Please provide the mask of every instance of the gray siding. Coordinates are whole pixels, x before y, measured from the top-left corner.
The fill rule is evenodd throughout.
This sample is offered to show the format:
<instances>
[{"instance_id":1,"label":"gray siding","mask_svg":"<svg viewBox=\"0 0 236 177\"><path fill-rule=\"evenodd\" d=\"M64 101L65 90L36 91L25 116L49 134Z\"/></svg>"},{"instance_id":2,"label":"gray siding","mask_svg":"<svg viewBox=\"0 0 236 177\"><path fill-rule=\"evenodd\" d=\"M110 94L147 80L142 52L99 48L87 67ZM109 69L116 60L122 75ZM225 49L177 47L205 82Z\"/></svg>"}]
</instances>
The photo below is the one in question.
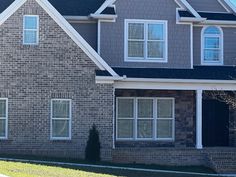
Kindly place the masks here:
<instances>
[{"instance_id":1,"label":"gray siding","mask_svg":"<svg viewBox=\"0 0 236 177\"><path fill-rule=\"evenodd\" d=\"M89 23L71 23L71 24L78 32L91 46L92 47L96 50L97 50L97 23L93 22Z\"/></svg>"},{"instance_id":2,"label":"gray siding","mask_svg":"<svg viewBox=\"0 0 236 177\"><path fill-rule=\"evenodd\" d=\"M118 17L116 23L102 23L101 28L101 55L111 66L122 67L161 67L184 68L190 68L190 25L176 25L176 12L177 4L172 0L120 0L116 1L116 6ZM168 63L150 63L128 62L124 62L124 19L139 19L162 20L168 20Z\"/></svg>"},{"instance_id":3,"label":"gray siding","mask_svg":"<svg viewBox=\"0 0 236 177\"><path fill-rule=\"evenodd\" d=\"M229 65L236 65L236 52L235 48L236 34L236 28L230 28L224 27L223 29L222 27L224 39L224 65L228 66ZM200 65L201 63L201 33L202 27L194 27L193 37L194 43L194 49L193 47L194 53L194 65Z\"/></svg>"},{"instance_id":4,"label":"gray siding","mask_svg":"<svg viewBox=\"0 0 236 177\"><path fill-rule=\"evenodd\" d=\"M193 8L197 11L207 11L222 12L227 12L221 4L216 0L187 0Z\"/></svg>"}]
</instances>

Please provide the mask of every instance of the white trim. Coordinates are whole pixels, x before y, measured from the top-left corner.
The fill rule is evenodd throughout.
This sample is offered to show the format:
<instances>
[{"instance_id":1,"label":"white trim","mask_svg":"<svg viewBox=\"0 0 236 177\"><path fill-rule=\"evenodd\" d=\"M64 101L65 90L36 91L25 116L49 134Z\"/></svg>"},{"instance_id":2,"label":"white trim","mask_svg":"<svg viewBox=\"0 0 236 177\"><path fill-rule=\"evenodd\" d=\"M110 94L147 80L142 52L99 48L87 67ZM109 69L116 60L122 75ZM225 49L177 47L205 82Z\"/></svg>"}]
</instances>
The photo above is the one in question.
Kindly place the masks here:
<instances>
[{"instance_id":1,"label":"white trim","mask_svg":"<svg viewBox=\"0 0 236 177\"><path fill-rule=\"evenodd\" d=\"M51 99L51 106L50 111L51 109L50 116L50 140L71 140L72 124L71 126L72 122L72 100L70 99L62 99L59 98L55 99ZM54 120L69 120L69 136L67 137L53 137L52 132L53 132L52 121ZM69 118L53 118L53 101L68 101L69 103Z\"/></svg>"},{"instance_id":2,"label":"white trim","mask_svg":"<svg viewBox=\"0 0 236 177\"><path fill-rule=\"evenodd\" d=\"M229 1L231 0L225 0L222 2L225 2L227 6L231 9L233 13L236 13L236 7Z\"/></svg>"},{"instance_id":3,"label":"white trim","mask_svg":"<svg viewBox=\"0 0 236 177\"><path fill-rule=\"evenodd\" d=\"M191 64L191 69L193 69L194 61L193 46L193 42L194 44L193 39L193 24L190 24L190 54L191 62L190 66Z\"/></svg>"},{"instance_id":4,"label":"white trim","mask_svg":"<svg viewBox=\"0 0 236 177\"><path fill-rule=\"evenodd\" d=\"M115 0L106 0L102 5L94 14L100 14L109 6L115 3L117 1Z\"/></svg>"},{"instance_id":5,"label":"white trim","mask_svg":"<svg viewBox=\"0 0 236 177\"><path fill-rule=\"evenodd\" d=\"M113 76L119 76L114 71L98 54L81 36L69 23L50 3L48 1L44 0L35 0L48 14L72 39L86 54L98 67L98 68L102 70L106 70ZM16 0L5 10L0 14L0 25L4 23L12 14L24 4L27 0Z\"/></svg>"},{"instance_id":6,"label":"white trim","mask_svg":"<svg viewBox=\"0 0 236 177\"><path fill-rule=\"evenodd\" d=\"M178 82L168 82L168 80L166 81L159 82L155 81L154 82L136 81L126 81L128 82L120 81L116 81L114 84L114 88L119 89L149 89L168 90L196 90L200 89L205 90L219 90L232 91L236 91L236 84L234 83L229 84L225 83L208 83L194 82L190 83Z\"/></svg>"},{"instance_id":7,"label":"white trim","mask_svg":"<svg viewBox=\"0 0 236 177\"><path fill-rule=\"evenodd\" d=\"M100 46L101 42L101 21L102 20L98 19L97 28L97 35L98 33L97 38L97 49L99 56L101 53L101 44Z\"/></svg>"},{"instance_id":8,"label":"white trim","mask_svg":"<svg viewBox=\"0 0 236 177\"><path fill-rule=\"evenodd\" d=\"M194 79L169 79L151 78L127 78L126 76L120 77L102 76L96 76L96 81L99 82L105 82L114 83L115 81L122 82L151 82L168 83L189 83L206 84L236 84L236 80L214 80Z\"/></svg>"},{"instance_id":9,"label":"white trim","mask_svg":"<svg viewBox=\"0 0 236 177\"><path fill-rule=\"evenodd\" d=\"M178 5L179 5L187 10L195 16L195 17L200 18L202 17L198 14L196 10L194 10L194 8L185 0L176 0Z\"/></svg>"},{"instance_id":10,"label":"white trim","mask_svg":"<svg viewBox=\"0 0 236 177\"><path fill-rule=\"evenodd\" d=\"M72 16L67 15L63 16L65 19L70 21L70 20L74 21L72 20L77 21L91 21L91 19L87 16Z\"/></svg>"},{"instance_id":11,"label":"white trim","mask_svg":"<svg viewBox=\"0 0 236 177\"><path fill-rule=\"evenodd\" d=\"M223 31L221 27L217 26L212 26L216 28L220 31L221 34L219 35L206 35L204 34L205 30L209 27L212 27L210 26L206 26L202 28L201 35L201 65L223 65L224 61L224 46L223 48L224 44L223 45L224 38ZM219 61L205 61L204 58L205 42L205 37L215 37L219 38L220 46L219 45L220 52L220 56Z\"/></svg>"},{"instance_id":12,"label":"white trim","mask_svg":"<svg viewBox=\"0 0 236 177\"><path fill-rule=\"evenodd\" d=\"M15 0L11 5L0 14L0 25L2 25L10 16L14 14L14 12L18 10L27 0Z\"/></svg>"},{"instance_id":13,"label":"white trim","mask_svg":"<svg viewBox=\"0 0 236 177\"><path fill-rule=\"evenodd\" d=\"M116 100L116 141L166 141L171 142L175 141L175 98L171 97L117 97ZM133 100L133 117L127 118L118 118L118 100L122 100L123 99L128 99ZM147 118L142 118L138 117L138 101L143 99L148 99L153 101L153 117ZM118 120L133 120L133 137L131 138L119 138L118 135ZM159 120L171 120L172 122L172 137L170 138L158 138L157 135L157 121ZM164 118L158 117L157 112L157 104L158 100L171 100L172 102L172 117L168 118ZM151 138L139 138L138 135L138 120L152 120L153 129L152 132L153 134Z\"/></svg>"},{"instance_id":14,"label":"white trim","mask_svg":"<svg viewBox=\"0 0 236 177\"><path fill-rule=\"evenodd\" d=\"M24 15L23 18L23 45L38 45L39 43L39 15ZM37 23L36 29L25 29L25 18L26 18L29 17L36 17ZM25 40L25 31L35 31L36 33L36 42L34 43L26 43Z\"/></svg>"},{"instance_id":15,"label":"white trim","mask_svg":"<svg viewBox=\"0 0 236 177\"><path fill-rule=\"evenodd\" d=\"M0 119L5 120L5 136L4 137L0 137L0 140L7 140L8 138L8 98L0 98L0 100L4 100L6 105L6 110L5 108L6 114L6 116L5 117L1 117Z\"/></svg>"},{"instance_id":16,"label":"white trim","mask_svg":"<svg viewBox=\"0 0 236 177\"><path fill-rule=\"evenodd\" d=\"M225 3L221 1L223 0L218 0L218 1L223 8L228 12L233 12L224 4Z\"/></svg>"},{"instance_id":17,"label":"white trim","mask_svg":"<svg viewBox=\"0 0 236 177\"><path fill-rule=\"evenodd\" d=\"M112 132L113 138L112 136L113 140L113 149L115 149L115 142L116 136L115 138L116 134L115 131L116 133L116 125L115 127L116 123L116 104L115 100L116 102L115 93L115 89L113 86L113 114L112 112L113 120L112 124L113 126L112 125L113 130L113 134Z\"/></svg>"},{"instance_id":18,"label":"white trim","mask_svg":"<svg viewBox=\"0 0 236 177\"><path fill-rule=\"evenodd\" d=\"M168 21L164 20L151 20L133 19L125 19L124 24L125 27L124 32L124 61L127 62L148 62L163 63L167 63L168 61ZM147 43L148 39L147 34L148 36L147 27L148 24L159 24L163 25L164 31L164 37L163 41L165 45L164 50L164 58L148 58L147 53ZM144 57L128 57L128 24L130 23L140 23L144 24Z\"/></svg>"},{"instance_id":19,"label":"white trim","mask_svg":"<svg viewBox=\"0 0 236 177\"><path fill-rule=\"evenodd\" d=\"M117 18L118 16L117 15L113 15L101 14L90 14L91 17L95 19L100 19L109 20L113 20Z\"/></svg>"},{"instance_id":20,"label":"white trim","mask_svg":"<svg viewBox=\"0 0 236 177\"><path fill-rule=\"evenodd\" d=\"M202 141L202 95L203 91L200 89L196 91L196 147L197 149L201 149L203 148Z\"/></svg>"}]
</instances>

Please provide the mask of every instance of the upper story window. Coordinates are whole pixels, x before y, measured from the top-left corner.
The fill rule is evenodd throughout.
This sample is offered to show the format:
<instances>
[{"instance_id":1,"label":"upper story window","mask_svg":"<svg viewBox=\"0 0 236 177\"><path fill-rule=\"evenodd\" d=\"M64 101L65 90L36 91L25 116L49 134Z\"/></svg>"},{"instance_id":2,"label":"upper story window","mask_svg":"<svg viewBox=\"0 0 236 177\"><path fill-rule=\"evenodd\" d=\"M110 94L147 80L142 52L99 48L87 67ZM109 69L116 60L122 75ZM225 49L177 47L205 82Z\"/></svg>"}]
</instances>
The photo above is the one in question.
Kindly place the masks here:
<instances>
[{"instance_id":1,"label":"upper story window","mask_svg":"<svg viewBox=\"0 0 236 177\"><path fill-rule=\"evenodd\" d=\"M69 99L55 99L51 100L51 139L60 140L67 140L71 139L71 100Z\"/></svg>"},{"instance_id":2,"label":"upper story window","mask_svg":"<svg viewBox=\"0 0 236 177\"><path fill-rule=\"evenodd\" d=\"M23 44L28 45L36 45L38 44L39 28L39 17L36 15L26 15L24 16L23 29Z\"/></svg>"},{"instance_id":3,"label":"upper story window","mask_svg":"<svg viewBox=\"0 0 236 177\"><path fill-rule=\"evenodd\" d=\"M207 64L216 65L223 64L223 33L220 27L210 26L208 27L203 28L202 33L202 64Z\"/></svg>"},{"instance_id":4,"label":"upper story window","mask_svg":"<svg viewBox=\"0 0 236 177\"><path fill-rule=\"evenodd\" d=\"M125 20L125 61L144 62L167 62L167 21L161 21L141 20Z\"/></svg>"}]
</instances>

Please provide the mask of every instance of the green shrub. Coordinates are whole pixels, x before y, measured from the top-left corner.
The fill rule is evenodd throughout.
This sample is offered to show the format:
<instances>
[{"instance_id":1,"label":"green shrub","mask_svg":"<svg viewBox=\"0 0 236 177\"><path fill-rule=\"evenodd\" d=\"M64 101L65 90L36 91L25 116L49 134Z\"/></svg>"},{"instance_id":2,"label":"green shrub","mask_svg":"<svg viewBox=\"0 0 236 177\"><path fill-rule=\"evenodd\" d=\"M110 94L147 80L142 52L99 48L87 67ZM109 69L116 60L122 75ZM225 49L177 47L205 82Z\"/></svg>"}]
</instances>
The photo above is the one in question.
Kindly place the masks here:
<instances>
[{"instance_id":1,"label":"green shrub","mask_svg":"<svg viewBox=\"0 0 236 177\"><path fill-rule=\"evenodd\" d=\"M85 152L85 156L86 160L94 162L100 161L100 147L99 132L97 130L95 125L94 124L91 130L90 128L89 135L89 139L88 139L86 148Z\"/></svg>"}]
</instances>

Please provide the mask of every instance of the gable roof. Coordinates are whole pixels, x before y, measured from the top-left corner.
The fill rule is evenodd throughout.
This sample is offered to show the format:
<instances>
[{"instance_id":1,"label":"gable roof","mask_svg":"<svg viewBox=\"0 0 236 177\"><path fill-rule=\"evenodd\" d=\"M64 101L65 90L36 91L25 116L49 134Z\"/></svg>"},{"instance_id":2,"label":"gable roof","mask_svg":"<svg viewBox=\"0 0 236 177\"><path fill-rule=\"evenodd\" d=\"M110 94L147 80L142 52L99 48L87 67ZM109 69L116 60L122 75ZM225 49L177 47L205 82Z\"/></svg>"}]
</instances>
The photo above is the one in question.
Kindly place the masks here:
<instances>
[{"instance_id":1,"label":"gable roof","mask_svg":"<svg viewBox=\"0 0 236 177\"><path fill-rule=\"evenodd\" d=\"M115 72L98 54L81 36L65 19L47 0L35 0L48 14L67 34L83 51L98 67L99 69L108 71L112 76L118 76ZM7 9L0 14L0 25L1 25L28 0L15 0Z\"/></svg>"},{"instance_id":2,"label":"gable roof","mask_svg":"<svg viewBox=\"0 0 236 177\"><path fill-rule=\"evenodd\" d=\"M66 16L87 16L91 14L91 13L95 13L103 4L106 0L48 0L57 10L61 15ZM15 1L13 0L1 0L0 5L0 13L1 13Z\"/></svg>"}]
</instances>

